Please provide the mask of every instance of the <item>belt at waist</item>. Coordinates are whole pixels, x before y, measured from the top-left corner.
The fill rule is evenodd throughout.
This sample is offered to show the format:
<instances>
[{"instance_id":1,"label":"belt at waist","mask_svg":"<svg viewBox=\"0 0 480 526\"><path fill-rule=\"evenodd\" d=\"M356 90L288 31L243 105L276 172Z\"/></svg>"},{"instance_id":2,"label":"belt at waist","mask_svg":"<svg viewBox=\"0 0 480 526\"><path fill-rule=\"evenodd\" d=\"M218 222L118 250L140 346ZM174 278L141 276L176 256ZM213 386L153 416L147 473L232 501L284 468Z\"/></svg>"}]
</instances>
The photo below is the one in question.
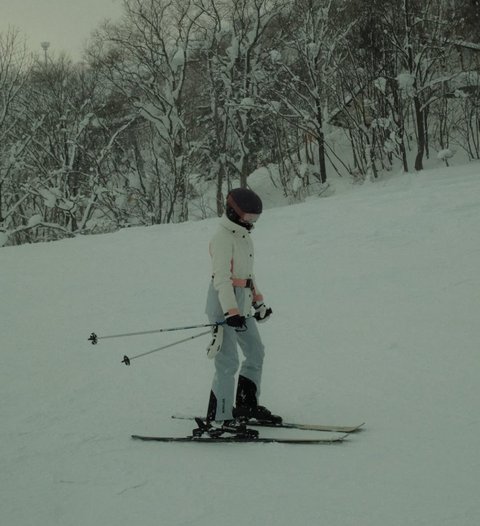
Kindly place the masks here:
<instances>
[{"instance_id":1,"label":"belt at waist","mask_svg":"<svg viewBox=\"0 0 480 526\"><path fill-rule=\"evenodd\" d=\"M232 284L234 287L245 288L253 288L253 280L249 278L248 279L244 279L232 278Z\"/></svg>"},{"instance_id":2,"label":"belt at waist","mask_svg":"<svg viewBox=\"0 0 480 526\"><path fill-rule=\"evenodd\" d=\"M244 288L248 288L253 289L253 279L249 278L248 279L232 278L231 280L233 287ZM213 280L213 275L212 278Z\"/></svg>"}]
</instances>

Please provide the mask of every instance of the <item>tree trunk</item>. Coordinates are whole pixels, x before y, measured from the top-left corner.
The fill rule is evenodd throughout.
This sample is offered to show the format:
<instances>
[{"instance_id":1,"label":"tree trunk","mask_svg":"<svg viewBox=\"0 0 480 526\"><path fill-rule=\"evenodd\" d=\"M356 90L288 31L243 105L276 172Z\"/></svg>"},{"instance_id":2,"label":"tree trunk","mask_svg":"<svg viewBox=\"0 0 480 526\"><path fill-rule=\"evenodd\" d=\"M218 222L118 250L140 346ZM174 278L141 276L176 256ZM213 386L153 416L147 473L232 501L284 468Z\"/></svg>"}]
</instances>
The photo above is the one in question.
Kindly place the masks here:
<instances>
[{"instance_id":1,"label":"tree trunk","mask_svg":"<svg viewBox=\"0 0 480 526\"><path fill-rule=\"evenodd\" d=\"M224 208L224 200L222 190L223 183L224 177L225 166L223 161L220 161L217 173L216 190L216 202L217 214L219 217L223 214Z\"/></svg>"},{"instance_id":2,"label":"tree trunk","mask_svg":"<svg viewBox=\"0 0 480 526\"><path fill-rule=\"evenodd\" d=\"M417 125L417 131L418 135L417 140L417 152L415 160L415 165L414 167L417 172L423 170L423 158L425 150L425 124L423 112L419 98L416 95L414 98L414 103L415 113Z\"/></svg>"},{"instance_id":3,"label":"tree trunk","mask_svg":"<svg viewBox=\"0 0 480 526\"><path fill-rule=\"evenodd\" d=\"M325 155L325 136L323 130L323 119L322 110L320 105L320 101L317 100L317 105L316 109L317 113L318 133L318 144L319 164L321 184L325 184L327 180L327 175Z\"/></svg>"},{"instance_id":4,"label":"tree trunk","mask_svg":"<svg viewBox=\"0 0 480 526\"><path fill-rule=\"evenodd\" d=\"M319 135L318 142L319 163L320 169L320 176L322 184L325 184L327 180L327 175L325 155L325 143L324 134L322 131Z\"/></svg>"}]
</instances>

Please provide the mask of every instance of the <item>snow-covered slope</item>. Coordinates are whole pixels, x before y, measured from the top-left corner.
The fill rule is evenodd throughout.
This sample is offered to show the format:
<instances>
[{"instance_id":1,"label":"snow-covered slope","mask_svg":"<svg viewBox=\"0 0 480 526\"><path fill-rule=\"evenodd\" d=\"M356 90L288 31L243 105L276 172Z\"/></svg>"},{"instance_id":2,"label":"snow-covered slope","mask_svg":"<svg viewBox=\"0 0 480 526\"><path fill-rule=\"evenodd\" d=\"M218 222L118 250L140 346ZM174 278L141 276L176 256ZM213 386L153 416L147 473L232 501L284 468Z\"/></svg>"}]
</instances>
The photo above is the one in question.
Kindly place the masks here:
<instances>
[{"instance_id":1,"label":"snow-covered slope","mask_svg":"<svg viewBox=\"0 0 480 526\"><path fill-rule=\"evenodd\" d=\"M480 520L479 373L480 311L480 164L401 176L326 198L312 199L305 204L266 210L254 233L257 257L257 278L275 316L261 328L267 349L262 402L291 420L345 424L366 421L366 430L340 446L152 444L130 441L130 433L188 434L190 423L170 420L172 412L204 412L210 387L213 364L204 357L208 337L139 359L127 367L120 363L124 354L135 355L186 336L176 333L103 341L92 347L86 339L93 330L101 335L204 322L203 307L210 271L207 245L218 220L126 230L113 234L28 246L0 249L0 321L1 523L10 526L154 526L209 526L213 524L279 526L327 524L331 526L471 526Z\"/></svg>"}]
</instances>

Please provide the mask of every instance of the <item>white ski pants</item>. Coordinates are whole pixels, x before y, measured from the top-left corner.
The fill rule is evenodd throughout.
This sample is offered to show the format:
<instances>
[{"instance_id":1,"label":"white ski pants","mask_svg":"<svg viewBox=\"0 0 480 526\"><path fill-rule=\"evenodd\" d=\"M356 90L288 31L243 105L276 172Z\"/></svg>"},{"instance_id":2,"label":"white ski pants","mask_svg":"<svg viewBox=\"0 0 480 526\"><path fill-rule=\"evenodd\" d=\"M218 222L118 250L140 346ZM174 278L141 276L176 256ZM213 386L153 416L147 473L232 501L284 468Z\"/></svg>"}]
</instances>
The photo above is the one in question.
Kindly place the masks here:
<instances>
[{"instance_id":1,"label":"white ski pants","mask_svg":"<svg viewBox=\"0 0 480 526\"><path fill-rule=\"evenodd\" d=\"M246 321L247 331L237 332L234 328L224 325L223 343L220 351L214 358L215 372L211 390L216 399L216 409L215 420L219 421L231 419L235 396L236 374L240 367L237 345L241 348L244 358L240 370L240 375L255 383L257 397L259 397L263 363L264 359L264 346L261 340L256 320L249 317ZM217 292L211 283L208 292L206 310L210 323L214 323L225 319L220 304ZM251 301L251 290L244 288L235 288L235 294L239 306Z\"/></svg>"}]
</instances>

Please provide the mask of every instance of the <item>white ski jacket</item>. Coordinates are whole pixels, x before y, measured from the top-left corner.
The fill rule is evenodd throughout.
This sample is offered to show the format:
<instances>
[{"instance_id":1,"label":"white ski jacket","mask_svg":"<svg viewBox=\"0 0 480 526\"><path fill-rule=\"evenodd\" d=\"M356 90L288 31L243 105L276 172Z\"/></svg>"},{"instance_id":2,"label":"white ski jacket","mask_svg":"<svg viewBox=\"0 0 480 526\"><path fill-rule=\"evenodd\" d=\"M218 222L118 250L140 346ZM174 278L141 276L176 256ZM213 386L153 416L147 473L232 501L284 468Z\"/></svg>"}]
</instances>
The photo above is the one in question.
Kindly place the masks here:
<instances>
[{"instance_id":1,"label":"white ski jacket","mask_svg":"<svg viewBox=\"0 0 480 526\"><path fill-rule=\"evenodd\" d=\"M254 264L254 251L250 233L247 229L231 221L225 215L221 218L219 228L210 243L210 253L212 260L212 275L214 288L218 293L219 302L226 317L238 314L245 316L249 314L253 303L262 302L263 298L256 285L253 268ZM238 304L235 292L236 287L249 289L249 294L244 295L247 299L242 306Z\"/></svg>"}]
</instances>

